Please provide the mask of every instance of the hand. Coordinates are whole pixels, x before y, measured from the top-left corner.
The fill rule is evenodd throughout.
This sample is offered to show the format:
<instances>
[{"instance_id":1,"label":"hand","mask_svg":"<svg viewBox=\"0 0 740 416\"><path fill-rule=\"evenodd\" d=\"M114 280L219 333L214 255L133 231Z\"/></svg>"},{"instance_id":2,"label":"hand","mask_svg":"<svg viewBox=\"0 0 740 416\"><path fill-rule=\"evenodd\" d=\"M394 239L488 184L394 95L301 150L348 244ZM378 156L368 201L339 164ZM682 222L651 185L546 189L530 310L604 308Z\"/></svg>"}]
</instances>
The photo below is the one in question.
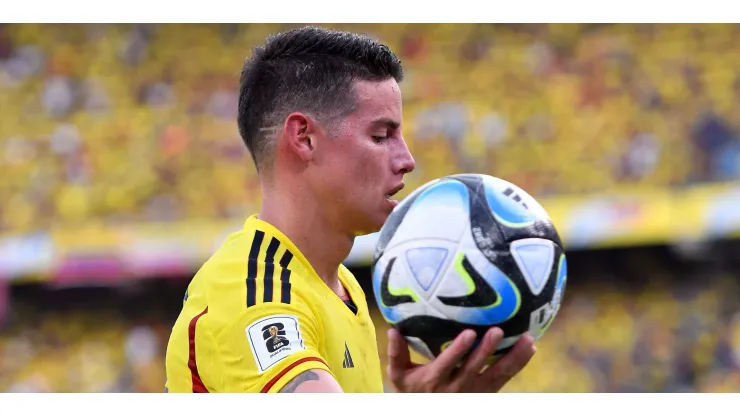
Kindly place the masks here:
<instances>
[{"instance_id":1,"label":"hand","mask_svg":"<svg viewBox=\"0 0 740 416\"><path fill-rule=\"evenodd\" d=\"M476 339L476 333L469 329L464 331L433 361L424 365L412 363L407 342L397 329L389 330L388 360L388 375L395 388L400 392L497 392L526 366L536 351L532 337L528 335L522 336L511 350L499 358L496 362L489 366L489 360L504 337L501 328L491 328L485 335L482 341L465 362L458 369L458 365L469 351Z\"/></svg>"}]
</instances>

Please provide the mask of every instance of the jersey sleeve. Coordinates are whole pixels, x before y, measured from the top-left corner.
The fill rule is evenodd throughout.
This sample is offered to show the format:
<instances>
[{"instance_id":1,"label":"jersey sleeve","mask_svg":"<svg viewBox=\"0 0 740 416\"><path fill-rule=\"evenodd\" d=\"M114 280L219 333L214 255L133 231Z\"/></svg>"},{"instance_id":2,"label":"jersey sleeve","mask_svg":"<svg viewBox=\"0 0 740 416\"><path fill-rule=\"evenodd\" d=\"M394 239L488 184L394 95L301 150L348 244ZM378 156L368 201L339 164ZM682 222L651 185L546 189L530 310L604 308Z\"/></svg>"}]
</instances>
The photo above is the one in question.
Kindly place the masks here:
<instances>
[{"instance_id":1,"label":"jersey sleeve","mask_svg":"<svg viewBox=\"0 0 740 416\"><path fill-rule=\"evenodd\" d=\"M311 369L319 369L331 372L320 352L319 346L323 331L320 322L309 307L296 298L290 304L280 303L261 303L248 308L215 340L224 366L223 383L226 390L232 392L278 392L298 374Z\"/></svg>"}]
</instances>

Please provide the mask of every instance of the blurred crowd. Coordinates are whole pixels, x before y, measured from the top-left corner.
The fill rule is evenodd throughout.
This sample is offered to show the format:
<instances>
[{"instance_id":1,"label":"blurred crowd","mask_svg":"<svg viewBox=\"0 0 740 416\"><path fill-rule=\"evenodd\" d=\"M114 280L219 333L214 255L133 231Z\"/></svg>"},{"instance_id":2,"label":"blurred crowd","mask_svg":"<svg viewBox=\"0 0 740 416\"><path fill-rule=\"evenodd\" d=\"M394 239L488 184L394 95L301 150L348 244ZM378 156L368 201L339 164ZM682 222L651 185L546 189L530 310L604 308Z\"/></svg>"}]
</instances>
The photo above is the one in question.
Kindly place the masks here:
<instances>
[{"instance_id":1,"label":"blurred crowd","mask_svg":"<svg viewBox=\"0 0 740 416\"><path fill-rule=\"evenodd\" d=\"M163 392L165 380L164 354L169 333L179 308L187 282L175 285L178 296L171 289L164 294L150 282L138 290L115 288L75 288L59 289L40 287L15 289L12 301L12 314L0 329L0 392Z\"/></svg>"},{"instance_id":2,"label":"blurred crowd","mask_svg":"<svg viewBox=\"0 0 740 416\"><path fill-rule=\"evenodd\" d=\"M595 192L622 187L673 186L740 178L740 48L740 25L504 25L500 24L446 25L385 24L381 25L330 25L335 28L365 32L392 46L404 62L407 78L404 84L405 134L419 167L409 178L408 190L438 176L465 171L489 173L517 183L536 197L561 193ZM266 35L296 26L279 24L158 25L0 25L0 164L4 177L0 184L0 234L88 222L172 221L196 218L243 218L260 200L255 173L235 125L238 77L243 60Z\"/></svg>"},{"instance_id":3,"label":"blurred crowd","mask_svg":"<svg viewBox=\"0 0 740 416\"><path fill-rule=\"evenodd\" d=\"M507 387L505 391L545 392L740 392L740 309L737 304L738 283L736 276L719 281L716 285L676 294L686 287L657 285L639 294L632 290L617 290L600 287L574 293L549 331L539 342L537 355L523 373ZM731 306L733 312L727 315L723 308Z\"/></svg>"},{"instance_id":4,"label":"blurred crowd","mask_svg":"<svg viewBox=\"0 0 740 416\"><path fill-rule=\"evenodd\" d=\"M740 386L740 279L725 268L693 267L657 258L654 252L631 249L612 261L599 257L588 260L586 254L576 259L582 265L571 274L562 309L551 327L538 343L538 351L528 367L504 389L510 392L738 392ZM164 355L170 328L178 312L187 280L177 280L163 290L150 281L134 292L99 288L53 290L40 288L13 296L13 317L0 332L0 392L162 392L164 384ZM377 311L373 309L382 364L386 364L387 326ZM388 383L386 391L394 391Z\"/></svg>"}]
</instances>

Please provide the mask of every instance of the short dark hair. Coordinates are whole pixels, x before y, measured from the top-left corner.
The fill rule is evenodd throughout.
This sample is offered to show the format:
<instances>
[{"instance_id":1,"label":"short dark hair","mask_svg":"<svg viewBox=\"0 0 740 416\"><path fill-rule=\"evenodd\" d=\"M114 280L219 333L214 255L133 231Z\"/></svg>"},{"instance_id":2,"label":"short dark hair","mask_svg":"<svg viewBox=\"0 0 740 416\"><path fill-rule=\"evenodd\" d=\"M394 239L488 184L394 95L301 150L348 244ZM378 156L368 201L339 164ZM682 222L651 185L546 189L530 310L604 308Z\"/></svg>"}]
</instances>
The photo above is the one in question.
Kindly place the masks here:
<instances>
[{"instance_id":1,"label":"short dark hair","mask_svg":"<svg viewBox=\"0 0 740 416\"><path fill-rule=\"evenodd\" d=\"M353 89L356 80L381 81L392 78L400 83L404 77L401 62L389 47L367 36L315 27L304 27L268 37L264 45L255 48L252 56L245 61L241 74L238 113L238 125L240 134L250 152L258 170L266 163L273 150L273 144L264 129L281 126L284 120L291 112L300 111L325 122L329 122L352 112L357 104Z\"/></svg>"}]
</instances>

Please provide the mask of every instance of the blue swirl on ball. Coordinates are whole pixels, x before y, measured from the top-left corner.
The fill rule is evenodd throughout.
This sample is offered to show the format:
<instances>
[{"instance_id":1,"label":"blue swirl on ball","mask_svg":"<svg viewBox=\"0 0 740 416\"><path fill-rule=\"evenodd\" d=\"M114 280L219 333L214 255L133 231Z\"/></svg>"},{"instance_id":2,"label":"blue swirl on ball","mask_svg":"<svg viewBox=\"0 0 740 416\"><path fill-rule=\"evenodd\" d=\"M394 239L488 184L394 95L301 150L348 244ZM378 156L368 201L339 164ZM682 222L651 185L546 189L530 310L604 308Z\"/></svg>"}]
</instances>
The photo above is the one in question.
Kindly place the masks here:
<instances>
[{"instance_id":1,"label":"blue swirl on ball","mask_svg":"<svg viewBox=\"0 0 740 416\"><path fill-rule=\"evenodd\" d=\"M380 288L382 277L386 270L389 262L385 259L377 263L372 276L374 291L378 307L385 320L391 323L395 323L400 321L406 317L403 314L395 308L385 306L380 297L381 289Z\"/></svg>"},{"instance_id":2,"label":"blue swirl on ball","mask_svg":"<svg viewBox=\"0 0 740 416\"><path fill-rule=\"evenodd\" d=\"M443 180L425 190L417 197L412 206L408 215L419 209L429 209L430 204L446 206L456 204L464 208L467 215L470 211L469 200L469 192L467 186L461 182L454 180Z\"/></svg>"},{"instance_id":3,"label":"blue swirl on ball","mask_svg":"<svg viewBox=\"0 0 740 416\"><path fill-rule=\"evenodd\" d=\"M523 191L514 188L508 185L505 187L498 187L499 183L493 184L487 181L484 184L486 199L491 210L496 220L502 224L514 228L523 228L531 225L536 221L537 217L535 213L524 206L525 201L521 198L518 202L515 198L520 198L524 195ZM501 181L501 185L506 184ZM508 193L507 188L510 190Z\"/></svg>"}]
</instances>

